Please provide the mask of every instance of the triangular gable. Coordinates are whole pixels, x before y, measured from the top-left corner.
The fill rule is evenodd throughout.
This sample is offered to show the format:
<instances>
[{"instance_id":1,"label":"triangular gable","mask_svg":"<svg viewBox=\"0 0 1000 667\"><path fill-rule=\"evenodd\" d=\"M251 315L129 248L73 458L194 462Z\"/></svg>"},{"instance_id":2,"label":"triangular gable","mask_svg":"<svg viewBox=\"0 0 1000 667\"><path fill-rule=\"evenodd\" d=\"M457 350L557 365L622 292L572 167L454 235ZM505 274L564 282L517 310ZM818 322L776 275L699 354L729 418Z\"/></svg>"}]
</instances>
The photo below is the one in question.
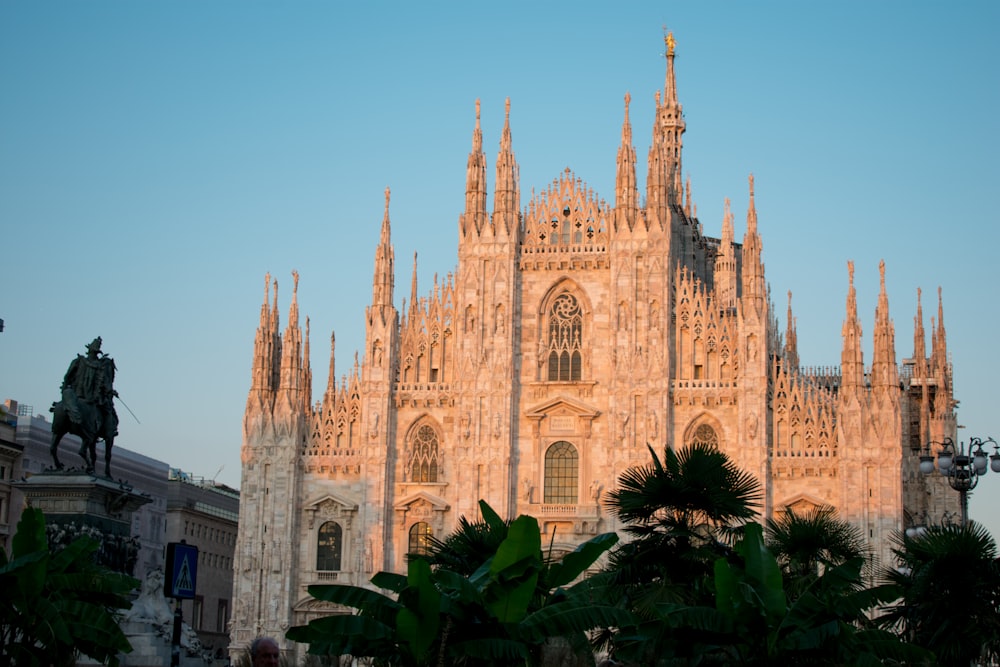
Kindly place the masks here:
<instances>
[{"instance_id":1,"label":"triangular gable","mask_svg":"<svg viewBox=\"0 0 1000 667\"><path fill-rule=\"evenodd\" d=\"M526 411L525 416L530 419L541 419L551 414L562 411L577 416L594 419L600 415L600 411L594 407L584 403L574 398L564 395L560 395L554 398L530 408Z\"/></svg>"},{"instance_id":2,"label":"triangular gable","mask_svg":"<svg viewBox=\"0 0 1000 667\"><path fill-rule=\"evenodd\" d=\"M780 503L776 503L775 506L779 511L783 511L785 507L790 507L794 509L806 504L812 505L816 509L832 506L832 504L809 494L800 493Z\"/></svg>"},{"instance_id":3,"label":"triangular gable","mask_svg":"<svg viewBox=\"0 0 1000 667\"><path fill-rule=\"evenodd\" d=\"M345 528L350 528L353 517L359 508L357 503L336 494L329 493L303 506L303 511L307 517L309 529L313 529L317 518L345 521Z\"/></svg>"},{"instance_id":4,"label":"triangular gable","mask_svg":"<svg viewBox=\"0 0 1000 667\"><path fill-rule=\"evenodd\" d=\"M317 510L324 504L331 502L342 507L348 511L357 511L358 507L357 503L336 494L328 493L326 495L310 503L304 505L303 510Z\"/></svg>"},{"instance_id":5,"label":"triangular gable","mask_svg":"<svg viewBox=\"0 0 1000 667\"><path fill-rule=\"evenodd\" d=\"M394 509L398 511L406 511L413 505L421 501L428 503L432 510L441 512L449 510L450 506L444 499L424 491L420 491L403 498L394 504Z\"/></svg>"},{"instance_id":6,"label":"triangular gable","mask_svg":"<svg viewBox=\"0 0 1000 667\"><path fill-rule=\"evenodd\" d=\"M352 609L348 607L320 600L309 595L298 600L295 604L293 608L296 612L301 612L326 615L337 614L348 615L352 613Z\"/></svg>"}]
</instances>

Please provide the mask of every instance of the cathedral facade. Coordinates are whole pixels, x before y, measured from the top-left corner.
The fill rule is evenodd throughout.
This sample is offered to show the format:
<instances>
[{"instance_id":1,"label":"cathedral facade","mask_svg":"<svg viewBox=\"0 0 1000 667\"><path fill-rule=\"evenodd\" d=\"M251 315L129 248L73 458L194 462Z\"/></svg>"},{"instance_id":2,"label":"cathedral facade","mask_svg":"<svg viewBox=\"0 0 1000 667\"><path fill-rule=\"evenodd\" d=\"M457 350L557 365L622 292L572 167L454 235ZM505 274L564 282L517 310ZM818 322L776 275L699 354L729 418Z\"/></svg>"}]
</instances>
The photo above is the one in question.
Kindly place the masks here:
<instances>
[{"instance_id":1,"label":"cathedral facade","mask_svg":"<svg viewBox=\"0 0 1000 667\"><path fill-rule=\"evenodd\" d=\"M376 253L371 302L365 313L365 347L340 383L334 377L333 337L325 394L313 402L308 319L301 328L295 273L287 324L280 327L277 282L266 279L243 429L240 521L235 560L232 642L237 649L261 634L276 636L325 612L306 592L315 583L365 584L379 570L405 571L405 554L421 549L429 535L445 536L484 499L503 516L534 515L559 549L568 549L595 534L622 528L601 502L625 469L651 461L647 445L713 443L766 488L762 516L829 505L864 532L884 560L892 533L912 524L940 521L958 512L958 498L940 475L924 479L917 468L926 443L955 437L956 419L940 296L927 333L917 291L912 357L898 359L883 267L873 328L873 359L865 365L853 277L849 263L840 368L800 367L790 294L785 325L780 325L765 277L751 176L742 239L727 201L720 237L705 236L682 178L681 157L685 123L675 84L673 39L667 38L665 87L655 95L655 119L642 197L629 117L629 96L625 100L613 204L608 204L568 169L523 207L509 119L509 101L493 178L492 212L487 209L487 170L477 103L455 271L425 295L417 294L416 267L408 300L397 310L388 194Z\"/></svg>"}]
</instances>

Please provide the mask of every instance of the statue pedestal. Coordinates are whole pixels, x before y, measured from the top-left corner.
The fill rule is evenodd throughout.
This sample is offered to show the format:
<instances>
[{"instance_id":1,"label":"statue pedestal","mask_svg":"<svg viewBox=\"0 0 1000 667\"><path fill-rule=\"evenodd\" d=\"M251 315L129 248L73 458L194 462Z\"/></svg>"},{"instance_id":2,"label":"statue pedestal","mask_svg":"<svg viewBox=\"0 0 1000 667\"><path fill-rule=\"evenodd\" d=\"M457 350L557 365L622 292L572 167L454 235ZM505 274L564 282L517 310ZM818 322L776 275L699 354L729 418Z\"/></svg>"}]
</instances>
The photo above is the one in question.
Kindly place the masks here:
<instances>
[{"instance_id":1,"label":"statue pedestal","mask_svg":"<svg viewBox=\"0 0 1000 667\"><path fill-rule=\"evenodd\" d=\"M153 500L148 495L135 493L129 484L75 470L67 472L52 470L46 470L14 485L22 491L31 506L41 510L47 516L89 516L130 524L133 511Z\"/></svg>"},{"instance_id":2,"label":"statue pedestal","mask_svg":"<svg viewBox=\"0 0 1000 667\"><path fill-rule=\"evenodd\" d=\"M22 492L30 506L41 510L45 516L47 525L61 527L60 536L67 542L82 534L89 534L102 540L101 559L103 564L116 571L132 574L139 544L131 535L132 517L135 510L153 500L148 495L136 493L127 483L93 475L77 470L67 472L48 470L22 481L11 483Z\"/></svg>"}]
</instances>

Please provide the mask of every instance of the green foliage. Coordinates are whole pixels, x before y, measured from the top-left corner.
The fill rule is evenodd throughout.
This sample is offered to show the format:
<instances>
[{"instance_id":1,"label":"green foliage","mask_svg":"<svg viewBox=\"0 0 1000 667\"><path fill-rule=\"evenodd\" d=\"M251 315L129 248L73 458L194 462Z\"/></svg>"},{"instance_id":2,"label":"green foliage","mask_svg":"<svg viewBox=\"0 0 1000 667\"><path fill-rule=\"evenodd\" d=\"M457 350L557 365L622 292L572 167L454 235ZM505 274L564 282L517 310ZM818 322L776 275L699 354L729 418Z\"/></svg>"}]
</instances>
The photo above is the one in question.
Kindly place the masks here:
<instances>
[{"instance_id":1,"label":"green foliage","mask_svg":"<svg viewBox=\"0 0 1000 667\"><path fill-rule=\"evenodd\" d=\"M766 546L775 556L793 590L805 587L825 570L855 558L865 559L866 572L871 560L871 555L860 530L848 522L838 518L836 511L831 507L823 507L803 516L788 507L776 518L768 519L766 523Z\"/></svg>"},{"instance_id":2,"label":"green foliage","mask_svg":"<svg viewBox=\"0 0 1000 667\"><path fill-rule=\"evenodd\" d=\"M441 595L432 581L430 565L421 559L410 562L406 588L400 594L400 599L405 605L397 611L396 625L400 639L408 645L419 663L425 660L439 630L440 622Z\"/></svg>"},{"instance_id":3,"label":"green foliage","mask_svg":"<svg viewBox=\"0 0 1000 667\"><path fill-rule=\"evenodd\" d=\"M118 653L131 652L131 646L118 624L118 614L131 606L127 596L139 583L133 578L104 568L96 563L97 541L87 537L78 538L59 551L50 553L46 536L44 515L39 510L28 508L23 513L13 540L10 555L0 549L0 589L5 593L0 599L0 665L70 665L78 652L104 664L118 665Z\"/></svg>"},{"instance_id":4,"label":"green foliage","mask_svg":"<svg viewBox=\"0 0 1000 667\"><path fill-rule=\"evenodd\" d=\"M769 524L770 549L764 539L761 525L751 522L762 496L756 480L736 468L726 455L712 447L694 445L679 452L667 447L662 461L652 452L652 464L627 470L619 479L619 488L609 494L608 507L627 523L626 530L636 539L615 549L608 571L589 582L593 591L605 599L617 599L641 620L605 633L598 641L618 659L636 665L845 665L924 664L928 654L870 623L868 613L894 598L893 588L865 589L862 573L867 568L863 543L852 528L828 510L803 518L790 512Z\"/></svg>"},{"instance_id":5,"label":"green foliage","mask_svg":"<svg viewBox=\"0 0 1000 667\"><path fill-rule=\"evenodd\" d=\"M896 538L894 552L899 566L886 572L886 579L900 591L900 602L889 608L883 620L886 626L898 629L911 641L934 652L939 665L964 667L977 661L987 665L1000 657L1000 569L996 544L986 529L979 524L971 523L965 526L935 526L915 535L900 535Z\"/></svg>"},{"instance_id":6,"label":"green foliage","mask_svg":"<svg viewBox=\"0 0 1000 667\"><path fill-rule=\"evenodd\" d=\"M714 569L715 607L660 604L661 625L649 624L618 644L622 656L644 664L725 664L755 666L788 665L880 665L885 660L903 661L907 664L920 664L928 657L925 653L900 641L890 633L870 626L865 613L885 601L884 592L863 589L861 575L863 559L853 559L827 571L793 600L787 596L778 562L765 546L761 526L748 523L731 559L717 559ZM665 634L674 640L658 642L659 654L651 656L643 642L657 632Z\"/></svg>"},{"instance_id":7,"label":"green foliage","mask_svg":"<svg viewBox=\"0 0 1000 667\"><path fill-rule=\"evenodd\" d=\"M356 610L356 615L334 615L289 629L287 638L309 644L310 655L370 657L379 665L503 665L538 664L550 637L564 637L568 646L587 651L587 631L633 622L627 611L611 605L595 605L579 592L587 589L569 585L618 540L614 534L597 536L560 560L550 562L543 556L538 521L525 515L510 522L501 521L490 507L480 502L485 521L470 534L468 521L462 524L463 539L440 543L461 545L461 553L435 554L431 559L411 558L405 583L399 576L380 572L371 582L395 593L396 599L367 588L339 585L311 586L311 596ZM481 553L483 543L497 546L474 567L470 558ZM456 569L430 565L431 560L456 564ZM491 531L504 536L497 541ZM474 533L476 540L464 539Z\"/></svg>"},{"instance_id":8,"label":"green foliage","mask_svg":"<svg viewBox=\"0 0 1000 667\"><path fill-rule=\"evenodd\" d=\"M503 520L487 503L480 501L481 520L472 522L462 515L459 520L459 527L442 541L433 537L429 538L429 552L425 555L421 556L429 561L433 567L443 567L466 576L470 575L484 562L495 554L500 545L507 536L510 522Z\"/></svg>"},{"instance_id":9,"label":"green foliage","mask_svg":"<svg viewBox=\"0 0 1000 667\"><path fill-rule=\"evenodd\" d=\"M762 498L761 487L754 477L738 469L724 453L709 445L695 444L678 451L666 446L662 461L650 446L651 464L627 469L619 478L618 487L608 493L606 504L626 525L625 530L633 539L611 552L609 573L604 582L609 598L622 601L638 613L648 618L655 617L658 603L709 604L712 592L709 586L714 560L729 553L728 541L733 530L754 517Z\"/></svg>"}]
</instances>

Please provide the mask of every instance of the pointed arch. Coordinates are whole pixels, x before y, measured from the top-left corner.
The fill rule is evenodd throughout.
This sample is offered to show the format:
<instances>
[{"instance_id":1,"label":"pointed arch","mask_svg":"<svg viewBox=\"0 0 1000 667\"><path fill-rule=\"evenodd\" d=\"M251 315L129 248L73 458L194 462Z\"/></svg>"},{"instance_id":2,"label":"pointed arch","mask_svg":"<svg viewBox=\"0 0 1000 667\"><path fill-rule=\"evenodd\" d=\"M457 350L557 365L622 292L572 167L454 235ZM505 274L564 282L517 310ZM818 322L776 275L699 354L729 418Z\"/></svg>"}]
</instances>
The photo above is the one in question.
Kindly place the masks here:
<instances>
[{"instance_id":1,"label":"pointed arch","mask_svg":"<svg viewBox=\"0 0 1000 667\"><path fill-rule=\"evenodd\" d=\"M435 420L429 416L424 415L413 422L405 437L406 448L404 479L411 482L432 483L439 482L441 475L441 452L442 430Z\"/></svg>"},{"instance_id":2,"label":"pointed arch","mask_svg":"<svg viewBox=\"0 0 1000 667\"><path fill-rule=\"evenodd\" d=\"M541 300L538 313L539 329L539 364L542 368L543 379L554 382L570 382L582 380L589 370L589 359L586 354L587 343L591 338L592 307L584 292L576 282L568 278L564 278L554 284Z\"/></svg>"},{"instance_id":3,"label":"pointed arch","mask_svg":"<svg viewBox=\"0 0 1000 667\"><path fill-rule=\"evenodd\" d=\"M697 443L710 445L722 449L725 442L724 430L719 420L709 413L705 412L697 416L690 421L683 434L683 442L685 446Z\"/></svg>"}]
</instances>

